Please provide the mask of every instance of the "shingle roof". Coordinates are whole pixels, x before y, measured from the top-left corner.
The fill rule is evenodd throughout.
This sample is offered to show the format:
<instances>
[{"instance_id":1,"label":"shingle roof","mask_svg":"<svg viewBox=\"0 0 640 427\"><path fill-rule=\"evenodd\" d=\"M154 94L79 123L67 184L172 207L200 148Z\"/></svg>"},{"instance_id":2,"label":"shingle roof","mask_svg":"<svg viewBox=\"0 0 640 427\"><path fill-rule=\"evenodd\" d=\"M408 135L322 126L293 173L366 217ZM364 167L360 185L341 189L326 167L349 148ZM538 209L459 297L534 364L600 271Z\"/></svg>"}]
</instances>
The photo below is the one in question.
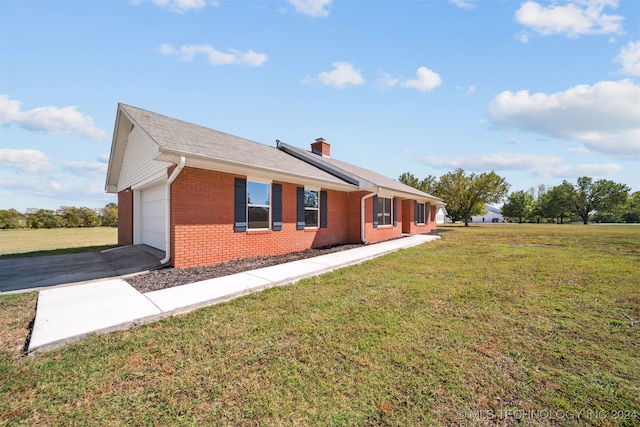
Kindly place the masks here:
<instances>
[{"instance_id":1,"label":"shingle roof","mask_svg":"<svg viewBox=\"0 0 640 427\"><path fill-rule=\"evenodd\" d=\"M372 183L377 186L406 193L417 195L415 196L437 199L436 197L395 180L382 175L368 169L344 162L336 159L323 157L322 160L330 164L338 167L362 178Z\"/></svg>"},{"instance_id":2,"label":"shingle roof","mask_svg":"<svg viewBox=\"0 0 640 427\"><path fill-rule=\"evenodd\" d=\"M119 104L118 109L134 124L138 126L157 144L160 153L176 155L240 165L249 169L253 168L292 175L344 186L350 186L354 189L372 189L378 187L417 197L441 202L440 199L367 169L331 158L323 157L302 149L285 144L279 144L278 148L253 141L124 104ZM111 170L110 164L107 180L109 185Z\"/></svg>"},{"instance_id":3,"label":"shingle roof","mask_svg":"<svg viewBox=\"0 0 640 427\"><path fill-rule=\"evenodd\" d=\"M244 165L250 167L269 170L345 185L344 181L328 173L290 156L274 147L176 119L120 103L119 108L137 125L157 143L160 151L195 157Z\"/></svg>"},{"instance_id":4,"label":"shingle roof","mask_svg":"<svg viewBox=\"0 0 640 427\"><path fill-rule=\"evenodd\" d=\"M338 175L344 175L348 178L354 179L361 188L379 187L390 190L412 195L419 197L441 202L442 200L436 197L395 180L365 168L358 166L332 158L321 156L287 144L281 143L279 146L280 149L287 152L293 156L300 158L313 164L331 173L335 173Z\"/></svg>"}]
</instances>

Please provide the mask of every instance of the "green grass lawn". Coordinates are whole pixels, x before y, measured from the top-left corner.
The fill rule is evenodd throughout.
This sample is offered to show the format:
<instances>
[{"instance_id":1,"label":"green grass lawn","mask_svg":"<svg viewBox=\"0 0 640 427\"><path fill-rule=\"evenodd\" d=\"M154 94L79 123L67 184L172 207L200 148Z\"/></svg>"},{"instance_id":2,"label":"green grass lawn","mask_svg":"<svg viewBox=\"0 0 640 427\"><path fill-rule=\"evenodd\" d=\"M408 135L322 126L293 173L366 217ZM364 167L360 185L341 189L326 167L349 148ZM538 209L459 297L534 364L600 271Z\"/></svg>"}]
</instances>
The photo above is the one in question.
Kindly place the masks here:
<instances>
[{"instance_id":1,"label":"green grass lawn","mask_svg":"<svg viewBox=\"0 0 640 427\"><path fill-rule=\"evenodd\" d=\"M640 226L489 225L468 227L444 226L443 239L285 287L276 288L176 317L100 336L30 357L18 358L13 347L0 352L0 423L56 425L84 424L137 425L610 425L636 426L640 424L640 322L631 326L631 319L640 320ZM0 296L2 317L21 321L2 321L2 330L26 330L34 294Z\"/></svg>"},{"instance_id":2,"label":"green grass lawn","mask_svg":"<svg viewBox=\"0 0 640 427\"><path fill-rule=\"evenodd\" d=\"M16 256L31 256L81 252L89 250L100 250L110 247L114 247L117 243L117 227L95 227L93 228L76 228L0 230L0 255L4 258Z\"/></svg>"}]
</instances>

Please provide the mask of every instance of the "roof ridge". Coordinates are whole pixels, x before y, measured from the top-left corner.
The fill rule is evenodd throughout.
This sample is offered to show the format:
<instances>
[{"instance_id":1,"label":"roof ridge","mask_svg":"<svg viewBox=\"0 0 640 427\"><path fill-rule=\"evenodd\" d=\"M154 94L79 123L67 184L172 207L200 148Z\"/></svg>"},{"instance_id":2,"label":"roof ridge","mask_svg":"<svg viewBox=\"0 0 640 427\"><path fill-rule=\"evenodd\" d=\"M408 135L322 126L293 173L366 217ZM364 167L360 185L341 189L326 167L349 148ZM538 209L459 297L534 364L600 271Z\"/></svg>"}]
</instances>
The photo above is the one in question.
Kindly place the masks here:
<instances>
[{"instance_id":1,"label":"roof ridge","mask_svg":"<svg viewBox=\"0 0 640 427\"><path fill-rule=\"evenodd\" d=\"M118 103L118 105L133 109L156 116L161 118L170 120L174 122L179 122L189 126L191 126L214 132L230 137L235 138L254 143L259 144L270 147L270 145L239 136L226 132L211 128L206 126L191 122L148 110L141 108L122 103Z\"/></svg>"}]
</instances>

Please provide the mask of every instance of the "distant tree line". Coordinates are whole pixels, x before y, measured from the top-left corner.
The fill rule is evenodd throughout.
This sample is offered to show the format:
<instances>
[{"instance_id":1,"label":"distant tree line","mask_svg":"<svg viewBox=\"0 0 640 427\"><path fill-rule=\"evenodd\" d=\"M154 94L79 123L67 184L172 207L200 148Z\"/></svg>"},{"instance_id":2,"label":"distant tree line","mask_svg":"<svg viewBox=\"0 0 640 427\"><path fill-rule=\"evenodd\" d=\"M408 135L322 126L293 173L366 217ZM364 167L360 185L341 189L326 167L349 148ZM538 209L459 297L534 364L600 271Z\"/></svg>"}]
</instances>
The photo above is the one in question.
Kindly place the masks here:
<instances>
[{"instance_id":1,"label":"distant tree line","mask_svg":"<svg viewBox=\"0 0 640 427\"><path fill-rule=\"evenodd\" d=\"M556 222L561 223L579 221L585 224L589 222L604 223L640 223L640 192L635 192L631 194L628 186L608 180L603 179L595 181L589 177L580 177L575 184L565 181L560 185L548 188L542 185L536 189L532 188L527 191L517 191L510 194L506 200L501 210L502 215L514 222Z\"/></svg>"},{"instance_id":2,"label":"distant tree line","mask_svg":"<svg viewBox=\"0 0 640 427\"><path fill-rule=\"evenodd\" d=\"M595 181L589 177L580 177L575 184L565 181L560 185L552 187L541 186L524 191L515 191L507 195L510 186L504 179L493 172L477 175L472 173L467 175L461 168L437 178L431 175L421 180L408 171L399 176L399 181L445 200L448 216L452 222L464 221L467 226L471 217L484 214L486 204L505 202L500 213L511 222L556 222L560 223L579 221L583 222L632 223L640 222L640 192L631 193L628 186L603 179Z\"/></svg>"},{"instance_id":3,"label":"distant tree line","mask_svg":"<svg viewBox=\"0 0 640 427\"><path fill-rule=\"evenodd\" d=\"M118 224L118 207L116 203L108 203L105 207L97 209L85 207L61 206L57 211L45 209L31 208L22 213L15 209L0 210L0 229L33 228L31 229L50 228L103 227L116 227Z\"/></svg>"}]
</instances>

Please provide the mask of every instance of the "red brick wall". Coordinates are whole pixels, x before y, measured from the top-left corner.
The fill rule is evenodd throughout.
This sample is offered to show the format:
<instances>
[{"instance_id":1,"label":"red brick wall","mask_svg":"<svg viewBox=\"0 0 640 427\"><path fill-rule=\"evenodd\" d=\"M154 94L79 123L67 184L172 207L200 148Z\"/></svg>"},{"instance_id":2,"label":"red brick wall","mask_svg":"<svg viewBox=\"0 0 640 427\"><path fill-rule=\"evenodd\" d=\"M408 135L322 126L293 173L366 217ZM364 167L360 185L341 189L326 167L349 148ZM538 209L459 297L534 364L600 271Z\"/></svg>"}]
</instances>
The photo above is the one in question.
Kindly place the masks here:
<instances>
[{"instance_id":1,"label":"red brick wall","mask_svg":"<svg viewBox=\"0 0 640 427\"><path fill-rule=\"evenodd\" d=\"M124 190L119 192L118 193L118 246L133 245L133 191L129 190Z\"/></svg>"},{"instance_id":2,"label":"red brick wall","mask_svg":"<svg viewBox=\"0 0 640 427\"><path fill-rule=\"evenodd\" d=\"M437 211L437 206L430 204L429 207L429 230L433 230L436 229L437 225L436 219Z\"/></svg>"},{"instance_id":3,"label":"red brick wall","mask_svg":"<svg viewBox=\"0 0 640 427\"><path fill-rule=\"evenodd\" d=\"M327 228L296 230L296 189L299 185L293 183L279 182L282 186L282 214L283 226L281 231L265 230L241 232L234 232L234 178L247 178L237 175L185 167L171 186L171 253L172 263L177 269L200 265L210 265L232 260L263 255L277 255L335 244L361 242L360 208L361 198L366 192L349 193L327 190L328 208ZM429 225L417 226L413 224L413 201L397 199L397 225L373 227L373 198L368 198L365 202L366 239L368 244L399 237L405 232L424 233L435 227L435 207L431 205ZM132 213L133 201L132 195L129 202ZM131 225L129 235L133 235Z\"/></svg>"},{"instance_id":4,"label":"red brick wall","mask_svg":"<svg viewBox=\"0 0 640 427\"><path fill-rule=\"evenodd\" d=\"M397 198L397 225L380 225L377 227L373 227L373 202L374 198L370 196L365 202L365 237L367 243L374 243L399 237L401 237L403 228L403 215L402 200ZM358 230L361 230L361 226L358 222Z\"/></svg>"},{"instance_id":5,"label":"red brick wall","mask_svg":"<svg viewBox=\"0 0 640 427\"><path fill-rule=\"evenodd\" d=\"M415 224L415 200L403 200L403 232L410 234L419 234L426 233L436 228L436 207L432 204L428 204L429 208L427 214L428 219L427 224Z\"/></svg>"},{"instance_id":6,"label":"red brick wall","mask_svg":"<svg viewBox=\"0 0 640 427\"><path fill-rule=\"evenodd\" d=\"M186 167L182 171L171 187L171 254L173 266L183 268L200 265L209 265L231 260L264 255L276 255L339 243L349 243L355 241L349 231L349 225L353 222L351 204L352 198L346 193L328 190L328 228L296 230L296 184L281 182L282 186L283 226L281 231L264 230L260 231L234 232L234 178L242 176Z\"/></svg>"}]
</instances>

